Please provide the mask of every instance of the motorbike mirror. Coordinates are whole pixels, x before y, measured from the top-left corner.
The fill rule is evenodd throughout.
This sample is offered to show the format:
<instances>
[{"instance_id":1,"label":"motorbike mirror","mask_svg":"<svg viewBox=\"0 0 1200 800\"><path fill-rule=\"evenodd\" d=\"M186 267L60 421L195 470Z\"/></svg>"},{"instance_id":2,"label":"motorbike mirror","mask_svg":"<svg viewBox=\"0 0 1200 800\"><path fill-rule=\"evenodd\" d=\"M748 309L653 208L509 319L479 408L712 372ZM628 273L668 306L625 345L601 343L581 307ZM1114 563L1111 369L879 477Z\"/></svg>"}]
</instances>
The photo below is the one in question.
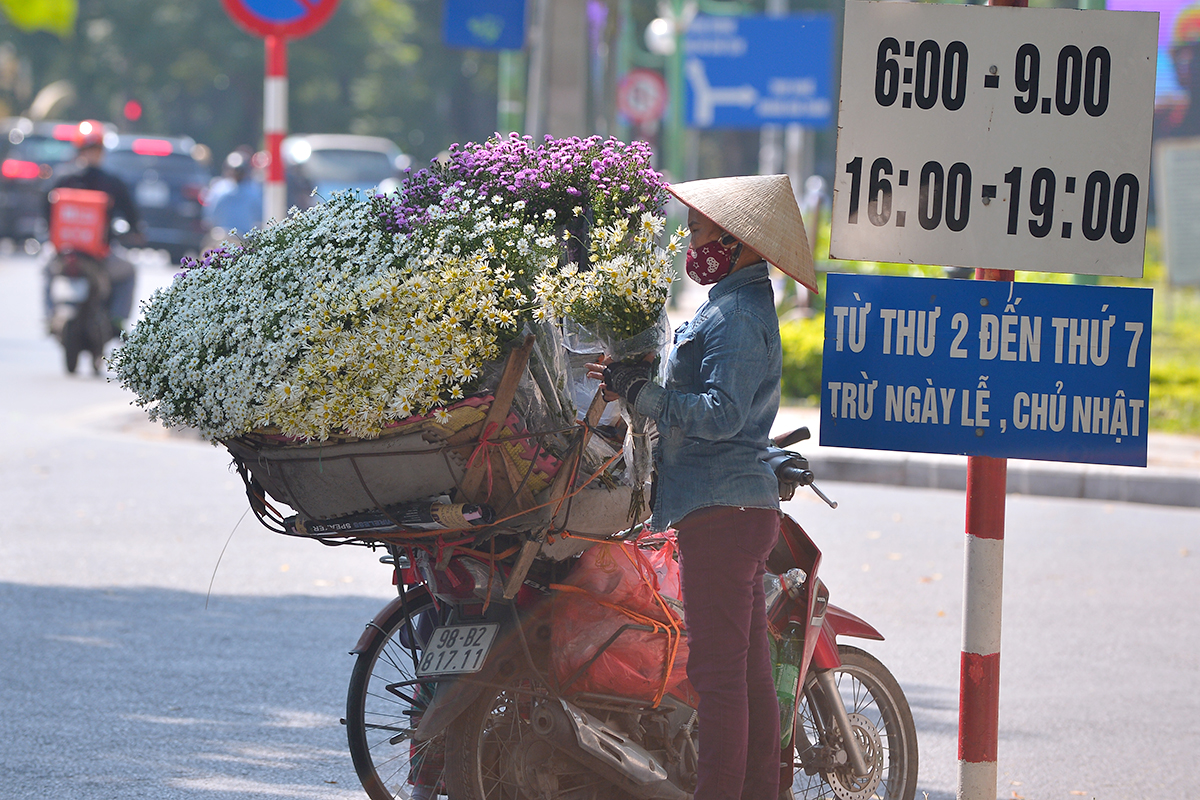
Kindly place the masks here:
<instances>
[{"instance_id":1,"label":"motorbike mirror","mask_svg":"<svg viewBox=\"0 0 1200 800\"><path fill-rule=\"evenodd\" d=\"M773 439L774 446L784 448L796 443L810 438L811 434L807 426L803 426L788 433L781 434Z\"/></svg>"}]
</instances>

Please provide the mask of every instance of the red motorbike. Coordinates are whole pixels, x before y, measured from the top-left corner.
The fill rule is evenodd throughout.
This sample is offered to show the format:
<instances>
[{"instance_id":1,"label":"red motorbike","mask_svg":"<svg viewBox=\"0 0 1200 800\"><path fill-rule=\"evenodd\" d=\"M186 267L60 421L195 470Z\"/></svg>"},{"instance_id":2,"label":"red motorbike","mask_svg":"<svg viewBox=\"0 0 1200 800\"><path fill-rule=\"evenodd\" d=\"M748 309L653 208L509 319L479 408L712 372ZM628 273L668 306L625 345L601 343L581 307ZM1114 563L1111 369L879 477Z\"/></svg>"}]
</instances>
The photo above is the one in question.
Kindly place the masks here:
<instances>
[{"instance_id":1,"label":"red motorbike","mask_svg":"<svg viewBox=\"0 0 1200 800\"><path fill-rule=\"evenodd\" d=\"M551 584L560 583L572 564L537 560L510 601L501 590L512 567L503 559L427 553L394 546L383 560L394 567L400 594L369 623L352 653L356 655L344 721L355 769L371 799L548 800L689 799L694 788L698 747L696 699L686 680L655 703L620 696L572 691L558 682L551 664ZM785 514L766 578L770 622L777 639L776 683L786 724L781 753L781 799L912 800L916 792L918 753L914 720L903 692L887 668L863 650L843 643L843 638L884 639L869 623L829 603L829 591L818 575L822 553L802 527ZM809 486L830 506L837 507L813 485L813 474L803 456L783 448L809 437L806 428L777 439L768 459L780 481L781 499L790 499L798 487Z\"/></svg>"}]
</instances>

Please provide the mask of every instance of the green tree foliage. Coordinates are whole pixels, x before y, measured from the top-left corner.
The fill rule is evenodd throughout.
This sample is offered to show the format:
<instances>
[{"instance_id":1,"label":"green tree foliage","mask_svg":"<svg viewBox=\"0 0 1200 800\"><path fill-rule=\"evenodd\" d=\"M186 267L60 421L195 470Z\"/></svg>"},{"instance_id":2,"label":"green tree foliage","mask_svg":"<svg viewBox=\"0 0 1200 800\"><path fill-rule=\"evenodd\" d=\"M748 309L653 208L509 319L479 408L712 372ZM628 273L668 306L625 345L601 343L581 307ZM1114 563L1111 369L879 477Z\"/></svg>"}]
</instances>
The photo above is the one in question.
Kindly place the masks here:
<instances>
[{"instance_id":1,"label":"green tree foliage","mask_svg":"<svg viewBox=\"0 0 1200 800\"><path fill-rule=\"evenodd\" d=\"M17 27L25 31L46 30L64 37L69 37L73 29L77 10L76 0L0 0L0 8Z\"/></svg>"},{"instance_id":2,"label":"green tree foliage","mask_svg":"<svg viewBox=\"0 0 1200 800\"><path fill-rule=\"evenodd\" d=\"M190 136L211 147L218 158L243 142L261 146L264 57L262 40L235 27L218 0L78 0L78 13L71 36L62 38L44 30L26 31L0 14L0 39L14 53L29 81L0 81L0 102L16 114L28 108L38 89L63 78L72 81L77 99L60 114L71 119L92 118L113 121L126 130ZM343 0L333 18L312 36L289 42L289 128L296 132L350 132L391 137L421 165L454 142L487 138L496 125L496 54L447 48L440 43L442 3L438 0ZM125 120L122 109L131 98L143 105L143 117L135 122Z\"/></svg>"}]
</instances>

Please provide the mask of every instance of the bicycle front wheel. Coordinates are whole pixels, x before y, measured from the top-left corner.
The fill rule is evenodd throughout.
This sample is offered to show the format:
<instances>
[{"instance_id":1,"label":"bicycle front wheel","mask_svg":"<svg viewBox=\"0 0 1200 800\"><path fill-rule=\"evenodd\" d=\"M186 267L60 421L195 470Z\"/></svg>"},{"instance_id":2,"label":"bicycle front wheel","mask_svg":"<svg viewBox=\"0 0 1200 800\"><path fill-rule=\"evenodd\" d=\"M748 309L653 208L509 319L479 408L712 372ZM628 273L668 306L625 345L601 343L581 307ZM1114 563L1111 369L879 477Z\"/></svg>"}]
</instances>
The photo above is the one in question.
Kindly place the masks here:
<instances>
[{"instance_id":1,"label":"bicycle front wheel","mask_svg":"<svg viewBox=\"0 0 1200 800\"><path fill-rule=\"evenodd\" d=\"M346 723L349 748L358 777L371 800L432 800L445 796L444 768L445 752L443 734L421 744L414 743L412 736L433 694L435 681L417 678L416 665L438 621L438 612L431 597L423 591L408 593L409 601L377 623L380 634L359 654L353 670L348 693Z\"/></svg>"}]
</instances>

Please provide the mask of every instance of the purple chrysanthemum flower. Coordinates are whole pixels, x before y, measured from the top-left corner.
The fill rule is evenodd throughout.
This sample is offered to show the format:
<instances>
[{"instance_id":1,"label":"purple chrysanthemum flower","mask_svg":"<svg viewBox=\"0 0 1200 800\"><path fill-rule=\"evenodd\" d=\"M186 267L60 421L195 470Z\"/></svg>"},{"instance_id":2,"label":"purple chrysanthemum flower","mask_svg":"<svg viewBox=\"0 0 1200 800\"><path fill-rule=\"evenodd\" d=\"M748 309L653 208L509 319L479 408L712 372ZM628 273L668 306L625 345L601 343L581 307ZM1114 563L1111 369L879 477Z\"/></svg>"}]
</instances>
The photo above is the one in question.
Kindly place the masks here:
<instances>
[{"instance_id":1,"label":"purple chrysanthemum flower","mask_svg":"<svg viewBox=\"0 0 1200 800\"><path fill-rule=\"evenodd\" d=\"M663 176L652 168L652 151L645 142L628 142L598 136L557 139L549 135L537 143L529 136L495 134L486 141L452 145L444 156L416 173L408 173L400 191L383 199L378 210L381 221L391 232L406 233L428 222L430 207L443 205L449 198L462 198L462 190L473 190L481 197L499 197L502 207L524 200L524 214L531 219L543 219L546 211L553 210L558 221L574 218L573 208L581 206L587 209L586 224L628 215L630 209L660 211L667 201ZM586 237L586 229L572 233Z\"/></svg>"}]
</instances>

